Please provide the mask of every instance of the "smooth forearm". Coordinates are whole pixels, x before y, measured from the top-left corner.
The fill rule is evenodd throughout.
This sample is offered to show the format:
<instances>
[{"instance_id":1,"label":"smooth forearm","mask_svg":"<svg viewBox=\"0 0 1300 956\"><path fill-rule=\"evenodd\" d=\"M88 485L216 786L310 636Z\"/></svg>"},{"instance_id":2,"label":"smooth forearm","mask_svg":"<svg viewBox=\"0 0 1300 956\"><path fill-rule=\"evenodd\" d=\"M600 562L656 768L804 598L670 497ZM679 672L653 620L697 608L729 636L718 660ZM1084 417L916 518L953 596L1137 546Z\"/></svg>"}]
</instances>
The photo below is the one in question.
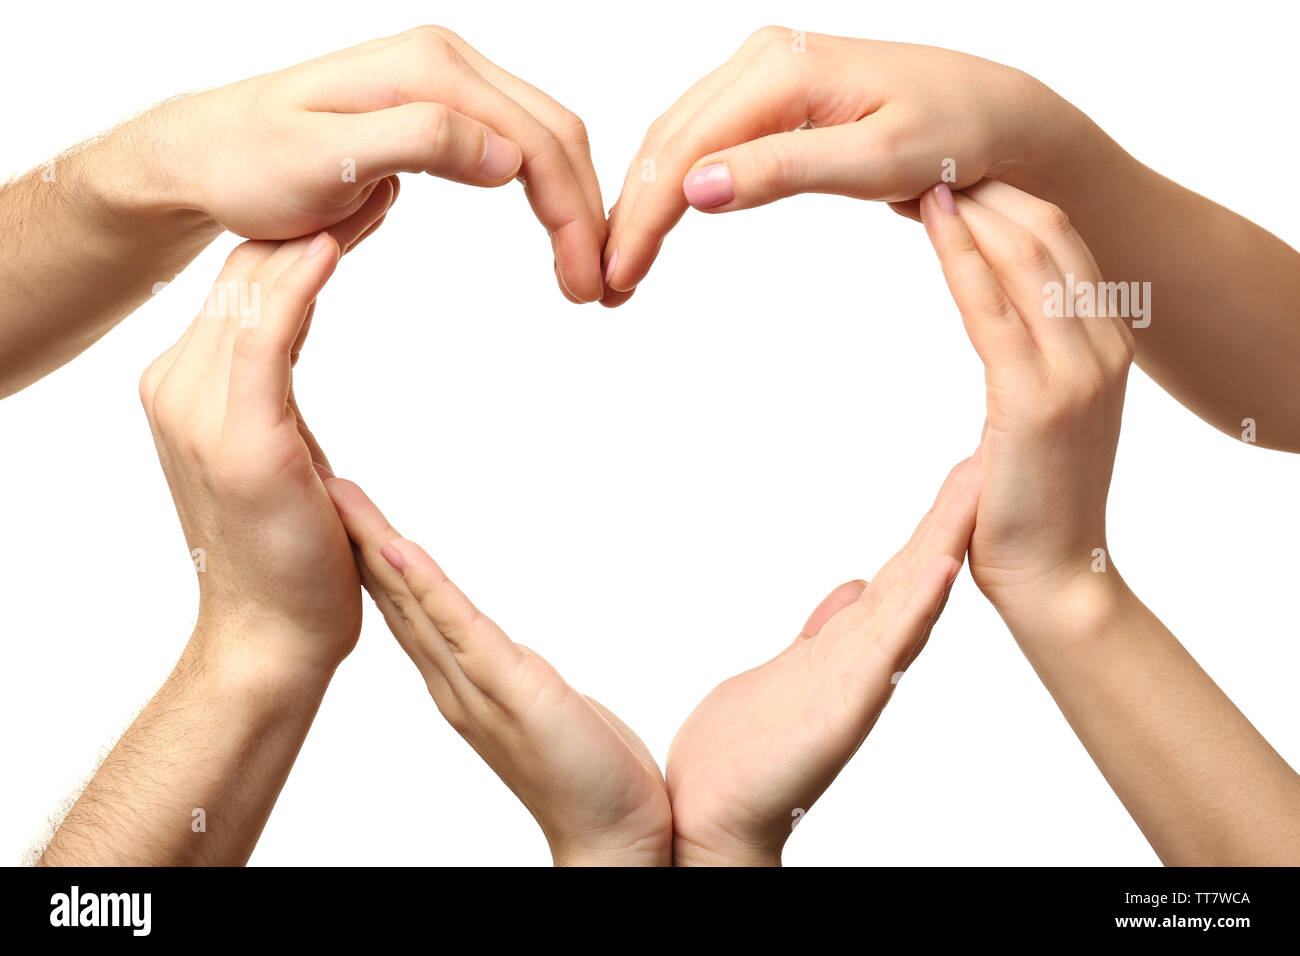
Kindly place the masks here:
<instances>
[{"instance_id":1,"label":"smooth forearm","mask_svg":"<svg viewBox=\"0 0 1300 956\"><path fill-rule=\"evenodd\" d=\"M1003 614L1021 646L1080 739L1163 862L1173 865L1256 865L1300 862L1300 779L1171 634L1111 570L1066 595L1057 595L1036 607Z\"/></svg>"},{"instance_id":2,"label":"smooth forearm","mask_svg":"<svg viewBox=\"0 0 1300 956\"><path fill-rule=\"evenodd\" d=\"M1300 363L1300 253L1261 227L1143 166L1072 105L1044 88L1040 93L1034 139L1021 162L998 177L1063 208L1093 252L1107 282L1149 283L1148 326L1134 328L1138 364L1180 402L1226 434L1241 438L1244 418L1256 421L1255 442L1268 447L1300 451L1300 393L1292 386Z\"/></svg>"},{"instance_id":3,"label":"smooth forearm","mask_svg":"<svg viewBox=\"0 0 1300 956\"><path fill-rule=\"evenodd\" d=\"M197 633L166 683L116 745L59 828L40 860L45 865L241 865L248 859L306 735L329 680L329 673L293 670L261 657L255 649L260 636L245 629L236 639L217 642Z\"/></svg>"},{"instance_id":4,"label":"smooth forearm","mask_svg":"<svg viewBox=\"0 0 1300 956\"><path fill-rule=\"evenodd\" d=\"M209 216L177 204L171 174L165 169L147 115L95 142L88 143L0 188L0 398L24 388L85 350L189 263L222 230Z\"/></svg>"}]
</instances>

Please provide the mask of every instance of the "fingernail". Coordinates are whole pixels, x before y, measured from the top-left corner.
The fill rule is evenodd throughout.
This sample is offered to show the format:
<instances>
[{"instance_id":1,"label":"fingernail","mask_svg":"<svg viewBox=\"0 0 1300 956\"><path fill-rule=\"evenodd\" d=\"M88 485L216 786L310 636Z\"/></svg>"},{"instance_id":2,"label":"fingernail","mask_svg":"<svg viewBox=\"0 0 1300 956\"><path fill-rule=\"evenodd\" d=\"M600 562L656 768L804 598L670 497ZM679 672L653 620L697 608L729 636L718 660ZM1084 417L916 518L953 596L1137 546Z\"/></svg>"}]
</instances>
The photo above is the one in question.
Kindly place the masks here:
<instances>
[{"instance_id":1,"label":"fingernail","mask_svg":"<svg viewBox=\"0 0 1300 956\"><path fill-rule=\"evenodd\" d=\"M381 548L381 554L388 562L394 568L401 573L405 573L406 567L406 563L400 552L391 544L387 544Z\"/></svg>"},{"instance_id":2,"label":"fingernail","mask_svg":"<svg viewBox=\"0 0 1300 956\"><path fill-rule=\"evenodd\" d=\"M328 232L322 232L316 236L303 255L304 258L311 257L319 253L326 245L328 241Z\"/></svg>"},{"instance_id":3,"label":"fingernail","mask_svg":"<svg viewBox=\"0 0 1300 956\"><path fill-rule=\"evenodd\" d=\"M683 185L686 198L696 208L707 209L714 208L730 202L735 198L734 185L729 171L725 163L716 163L690 172L685 178Z\"/></svg>"},{"instance_id":4,"label":"fingernail","mask_svg":"<svg viewBox=\"0 0 1300 956\"><path fill-rule=\"evenodd\" d=\"M485 143L484 152L480 162L480 172L489 179L500 179L514 173L520 163L521 157L519 147L511 141L504 138L488 129L485 134Z\"/></svg>"},{"instance_id":5,"label":"fingernail","mask_svg":"<svg viewBox=\"0 0 1300 956\"><path fill-rule=\"evenodd\" d=\"M611 256L604 274L604 280L606 284L609 284L615 271L618 262L619 254L617 248Z\"/></svg>"},{"instance_id":6,"label":"fingernail","mask_svg":"<svg viewBox=\"0 0 1300 956\"><path fill-rule=\"evenodd\" d=\"M334 476L331 470L325 464L313 462L313 465L316 471L322 480L333 478Z\"/></svg>"},{"instance_id":7,"label":"fingernail","mask_svg":"<svg viewBox=\"0 0 1300 956\"><path fill-rule=\"evenodd\" d=\"M945 590L951 587L960 572L962 566L959 562L955 567L951 568L946 577Z\"/></svg>"},{"instance_id":8,"label":"fingernail","mask_svg":"<svg viewBox=\"0 0 1300 956\"><path fill-rule=\"evenodd\" d=\"M945 183L941 182L934 187L934 193L941 209L948 214L956 214L955 200L950 187Z\"/></svg>"}]
</instances>

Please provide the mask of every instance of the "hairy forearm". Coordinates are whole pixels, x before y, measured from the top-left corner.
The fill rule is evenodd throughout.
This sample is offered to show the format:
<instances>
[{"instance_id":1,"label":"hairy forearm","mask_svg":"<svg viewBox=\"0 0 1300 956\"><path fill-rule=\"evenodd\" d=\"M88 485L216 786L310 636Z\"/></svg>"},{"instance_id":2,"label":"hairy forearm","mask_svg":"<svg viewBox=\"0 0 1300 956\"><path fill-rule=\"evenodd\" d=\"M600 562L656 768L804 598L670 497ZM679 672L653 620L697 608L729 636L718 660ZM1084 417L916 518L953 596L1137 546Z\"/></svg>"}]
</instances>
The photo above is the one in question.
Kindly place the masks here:
<instances>
[{"instance_id":1,"label":"hairy forearm","mask_svg":"<svg viewBox=\"0 0 1300 956\"><path fill-rule=\"evenodd\" d=\"M1300 452L1300 392L1292 386L1300 367L1300 254L1277 237L1235 213L1175 183L1137 162L1078 110L1044 88L1040 113L1053 119L1036 124L1038 138L1022 162L999 177L1063 208L1092 250L1107 282L1150 283L1150 326L1134 329L1138 364L1186 407L1225 433L1241 439L1246 418L1255 421L1254 440L1262 446Z\"/></svg>"},{"instance_id":2,"label":"hairy forearm","mask_svg":"<svg viewBox=\"0 0 1300 956\"><path fill-rule=\"evenodd\" d=\"M169 281L221 232L220 227L203 213L178 206L146 115L98 140L82 146L0 188L0 398L16 392L78 355L149 297L157 284Z\"/></svg>"},{"instance_id":3,"label":"hairy forearm","mask_svg":"<svg viewBox=\"0 0 1300 956\"><path fill-rule=\"evenodd\" d=\"M40 860L42 865L238 865L248 860L314 717L330 675L316 671L297 672L259 657L255 649L261 635L246 627L237 635L223 635L219 641L197 632L171 676L111 752L55 834Z\"/></svg>"},{"instance_id":4,"label":"hairy forearm","mask_svg":"<svg viewBox=\"0 0 1300 956\"><path fill-rule=\"evenodd\" d=\"M1022 648L1078 736L1163 862L1172 865L1259 865L1300 863L1300 779L1163 625L1111 570L1098 574L1067 597L1061 595L1037 608L1004 614Z\"/></svg>"}]
</instances>

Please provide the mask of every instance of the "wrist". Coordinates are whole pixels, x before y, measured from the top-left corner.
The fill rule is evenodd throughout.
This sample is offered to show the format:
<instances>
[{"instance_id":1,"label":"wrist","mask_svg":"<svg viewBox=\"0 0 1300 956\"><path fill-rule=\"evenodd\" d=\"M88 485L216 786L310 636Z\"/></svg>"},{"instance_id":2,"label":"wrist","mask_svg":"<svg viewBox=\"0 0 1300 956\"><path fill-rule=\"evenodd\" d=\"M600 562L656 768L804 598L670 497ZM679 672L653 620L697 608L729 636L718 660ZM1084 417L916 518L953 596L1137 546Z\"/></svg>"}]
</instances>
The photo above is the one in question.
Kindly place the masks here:
<instances>
[{"instance_id":1,"label":"wrist","mask_svg":"<svg viewBox=\"0 0 1300 956\"><path fill-rule=\"evenodd\" d=\"M1090 643L1109 632L1111 624L1123 616L1123 607L1132 595L1120 574L1107 562L1104 570L1085 569L1067 577L1044 580L1040 586L1017 594L1014 600L994 600L995 606L1018 642L1027 649L1031 646L1047 643L1056 646Z\"/></svg>"},{"instance_id":2,"label":"wrist","mask_svg":"<svg viewBox=\"0 0 1300 956\"><path fill-rule=\"evenodd\" d=\"M673 865L681 867L700 866L727 867L782 867L781 847L774 848L738 843L722 847L709 847L678 837L673 841Z\"/></svg>"},{"instance_id":3,"label":"wrist","mask_svg":"<svg viewBox=\"0 0 1300 956\"><path fill-rule=\"evenodd\" d=\"M278 622L271 622L213 625L201 618L183 654L178 668L188 680L201 682L224 699L240 701L254 713L264 714L317 708L337 665L283 652L282 647L299 645L311 639Z\"/></svg>"},{"instance_id":4,"label":"wrist","mask_svg":"<svg viewBox=\"0 0 1300 956\"><path fill-rule=\"evenodd\" d=\"M656 833L643 838L621 843L571 843L559 840L549 840L554 867L652 867L672 865L672 843L669 835Z\"/></svg>"},{"instance_id":5,"label":"wrist","mask_svg":"<svg viewBox=\"0 0 1300 956\"><path fill-rule=\"evenodd\" d=\"M167 107L158 107L119 127L75 155L79 174L94 212L107 227L119 231L126 228L172 242L209 242L223 231L222 227L194 203L184 188L184 176L177 171L183 165L175 160L175 150L165 133L166 123L161 117Z\"/></svg>"},{"instance_id":6,"label":"wrist","mask_svg":"<svg viewBox=\"0 0 1300 956\"><path fill-rule=\"evenodd\" d=\"M1082 111L1039 80L1024 74L1019 113L1022 119L1013 142L1006 151L1008 159L990 173L993 177L1067 208L1073 190L1087 189L1091 183L1108 181L1108 172L1119 166L1135 163L1122 148Z\"/></svg>"}]
</instances>

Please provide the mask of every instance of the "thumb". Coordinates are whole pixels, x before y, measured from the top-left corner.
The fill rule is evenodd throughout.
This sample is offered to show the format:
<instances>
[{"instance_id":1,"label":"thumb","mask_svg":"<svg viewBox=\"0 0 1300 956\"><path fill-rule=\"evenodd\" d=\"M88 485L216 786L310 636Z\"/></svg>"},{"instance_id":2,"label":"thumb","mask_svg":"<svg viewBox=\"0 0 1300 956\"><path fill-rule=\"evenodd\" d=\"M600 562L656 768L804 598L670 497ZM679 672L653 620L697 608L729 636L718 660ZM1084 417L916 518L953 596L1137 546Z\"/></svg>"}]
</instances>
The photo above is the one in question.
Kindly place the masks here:
<instances>
[{"instance_id":1,"label":"thumb","mask_svg":"<svg viewBox=\"0 0 1300 956\"><path fill-rule=\"evenodd\" d=\"M872 200L905 200L920 194L928 183L911 181L925 164L908 155L909 141L895 134L887 121L870 117L850 124L772 134L710 155L698 161L682 182L686 200L700 211L723 212L754 207L805 192L831 193Z\"/></svg>"},{"instance_id":2,"label":"thumb","mask_svg":"<svg viewBox=\"0 0 1300 956\"><path fill-rule=\"evenodd\" d=\"M840 611L856 602L866 589L868 583L859 579L838 586L825 598L820 603L807 620L800 632L803 637L816 637L828 621Z\"/></svg>"},{"instance_id":3,"label":"thumb","mask_svg":"<svg viewBox=\"0 0 1300 956\"><path fill-rule=\"evenodd\" d=\"M370 179L402 172L423 172L452 181L479 186L499 186L513 179L522 164L522 152L519 146L478 121L440 104L420 101L366 113L338 118L352 127L351 134L345 141L353 143L358 168L357 179Z\"/></svg>"}]
</instances>

